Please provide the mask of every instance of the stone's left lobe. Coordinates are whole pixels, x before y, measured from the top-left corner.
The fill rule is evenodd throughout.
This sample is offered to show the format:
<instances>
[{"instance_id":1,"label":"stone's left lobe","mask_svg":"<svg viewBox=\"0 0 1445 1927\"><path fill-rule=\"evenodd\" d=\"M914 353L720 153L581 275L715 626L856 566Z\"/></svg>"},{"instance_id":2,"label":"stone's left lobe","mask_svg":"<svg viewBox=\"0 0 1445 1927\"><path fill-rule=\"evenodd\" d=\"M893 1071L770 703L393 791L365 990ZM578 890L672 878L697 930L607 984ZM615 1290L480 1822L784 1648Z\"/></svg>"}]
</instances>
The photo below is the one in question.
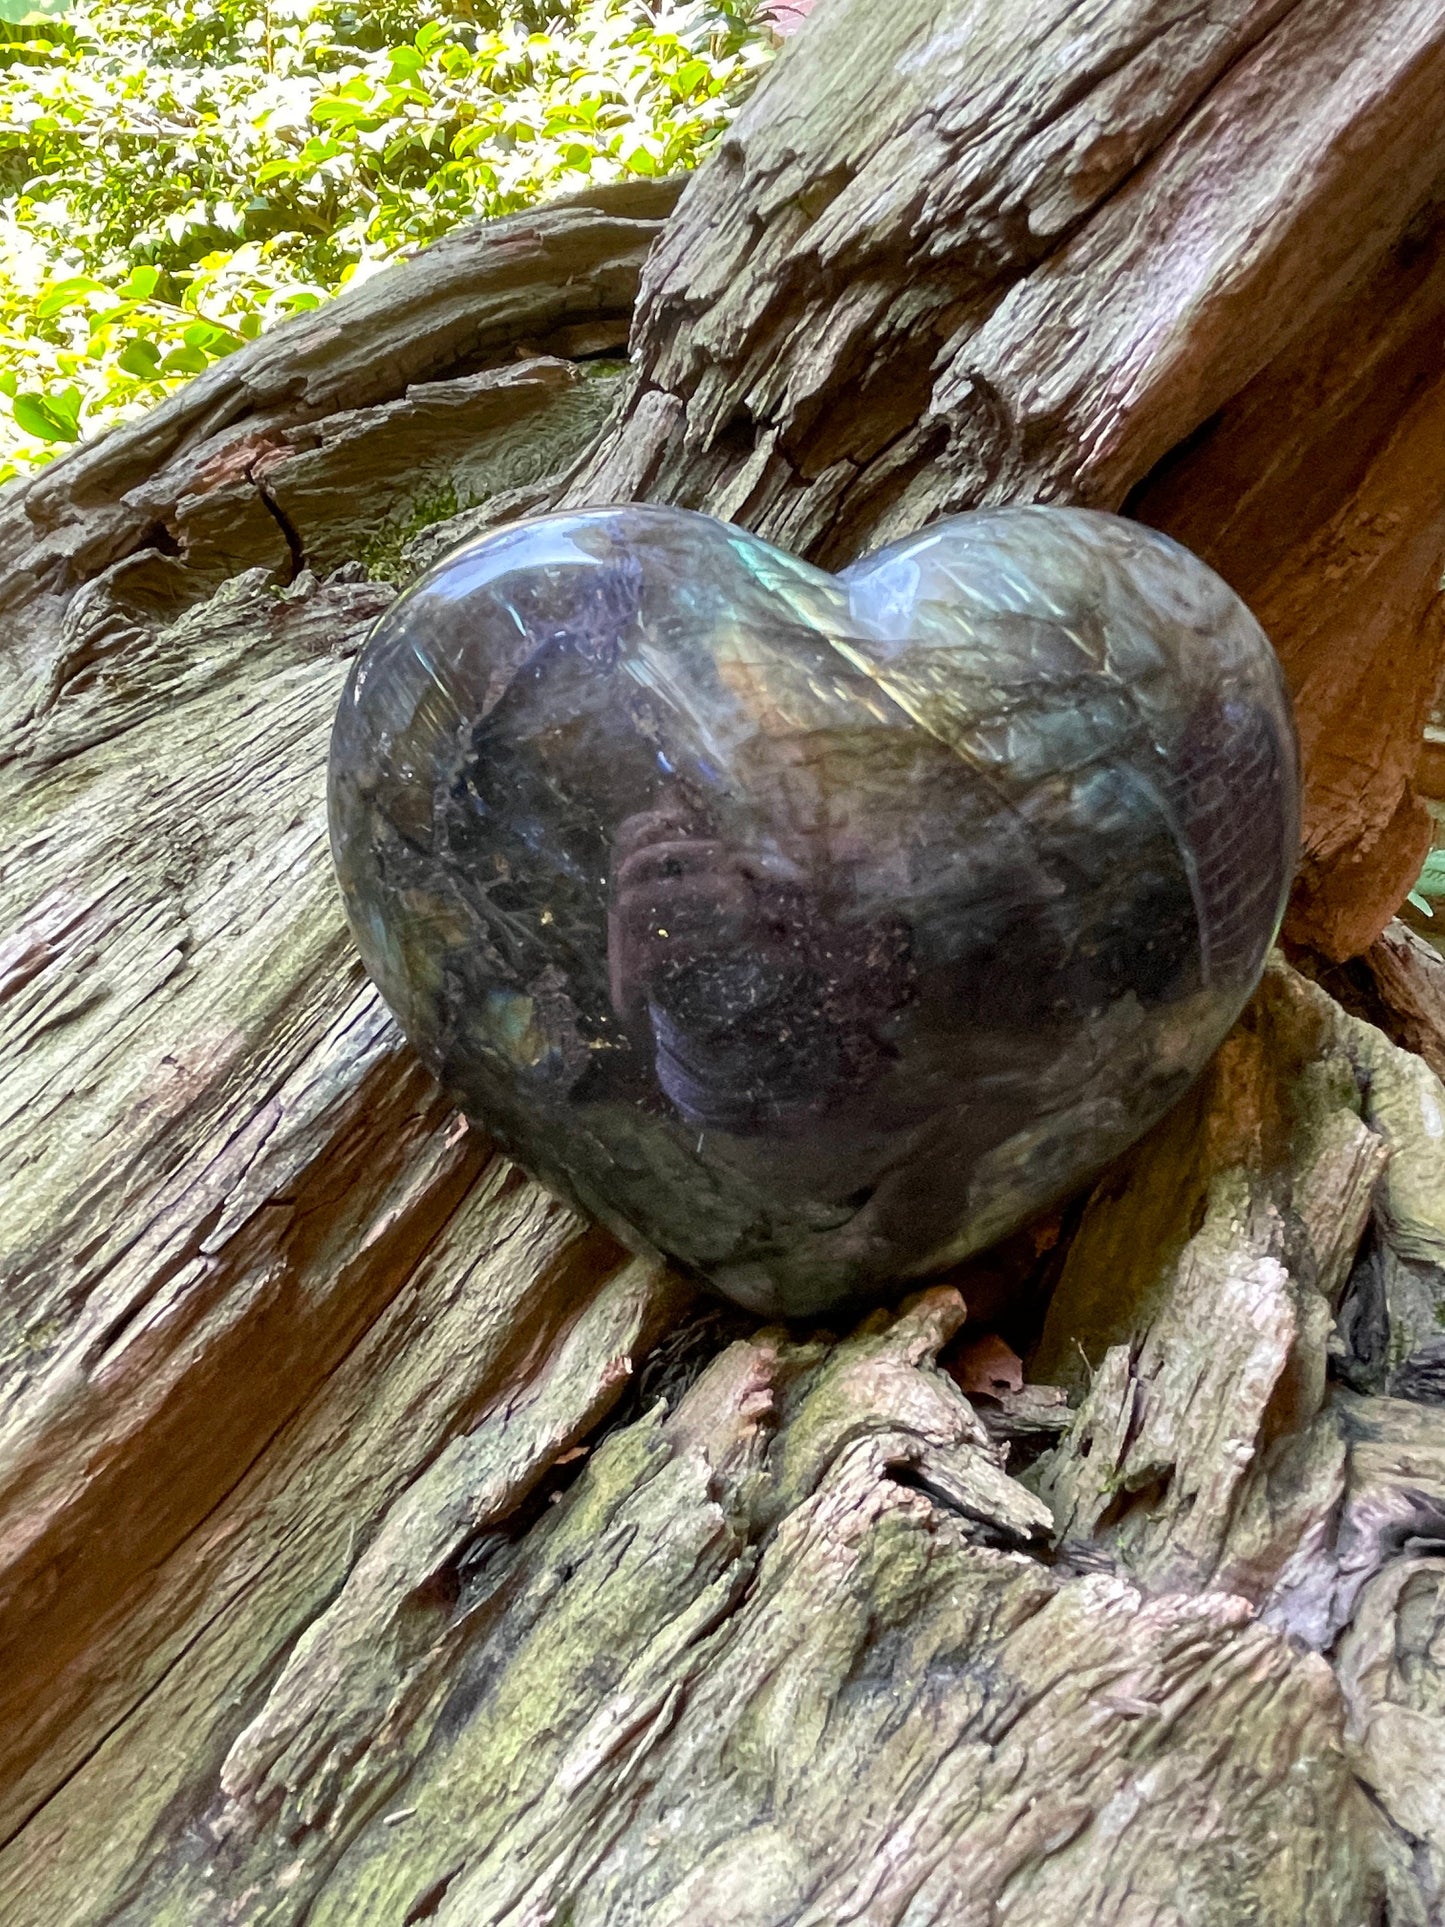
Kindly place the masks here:
<instances>
[{"instance_id":1,"label":"stone's left lobe","mask_svg":"<svg viewBox=\"0 0 1445 1927\"><path fill-rule=\"evenodd\" d=\"M955 517L831 577L732 527L679 510L633 507L537 518L462 547L397 602L359 657L337 716L331 763L332 848L362 957L416 1047L469 1114L563 1195L761 1311L806 1316L852 1308L991 1243L1108 1162L1178 1097L1220 1041L1256 982L1292 877L1298 833L1297 750L1276 660L1245 606L1201 563L1164 537L1110 515L1032 507Z\"/></svg>"}]
</instances>

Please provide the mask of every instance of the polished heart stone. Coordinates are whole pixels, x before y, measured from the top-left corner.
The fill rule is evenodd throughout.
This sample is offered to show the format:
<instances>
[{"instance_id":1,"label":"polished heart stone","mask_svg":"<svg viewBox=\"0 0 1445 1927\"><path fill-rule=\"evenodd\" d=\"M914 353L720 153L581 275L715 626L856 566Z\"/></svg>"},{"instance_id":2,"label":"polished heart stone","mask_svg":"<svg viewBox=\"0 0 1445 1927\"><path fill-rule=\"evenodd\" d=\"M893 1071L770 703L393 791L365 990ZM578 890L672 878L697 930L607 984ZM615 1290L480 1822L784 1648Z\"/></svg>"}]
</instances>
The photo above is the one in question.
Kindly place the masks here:
<instances>
[{"instance_id":1,"label":"polished heart stone","mask_svg":"<svg viewBox=\"0 0 1445 1927\"><path fill-rule=\"evenodd\" d=\"M730 525L670 508L626 507L523 521L458 549L396 602L357 660L335 722L330 781L333 852L363 960L414 1045L467 1112L562 1195L760 1311L810 1316L881 1296L986 1246L1097 1171L1180 1096L1242 1009L1277 928L1297 852L1297 755L1288 702L1270 644L1238 598L1200 560L1142 525L1078 509L1018 508L951 518L830 576Z\"/></svg>"}]
</instances>

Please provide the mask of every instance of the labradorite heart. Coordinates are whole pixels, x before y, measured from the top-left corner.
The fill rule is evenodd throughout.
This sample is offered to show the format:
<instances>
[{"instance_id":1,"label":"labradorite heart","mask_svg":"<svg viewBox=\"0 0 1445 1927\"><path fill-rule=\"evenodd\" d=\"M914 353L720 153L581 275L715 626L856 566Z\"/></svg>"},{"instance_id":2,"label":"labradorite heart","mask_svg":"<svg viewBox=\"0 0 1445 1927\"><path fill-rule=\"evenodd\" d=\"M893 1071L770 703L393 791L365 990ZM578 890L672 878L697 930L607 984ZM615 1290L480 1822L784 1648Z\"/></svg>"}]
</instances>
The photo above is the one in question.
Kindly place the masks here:
<instances>
[{"instance_id":1,"label":"labradorite heart","mask_svg":"<svg viewBox=\"0 0 1445 1927\"><path fill-rule=\"evenodd\" d=\"M330 776L332 843L350 920L365 963L414 1045L466 1111L539 1176L630 1239L659 1249L755 1309L807 1316L881 1295L991 1243L1110 1160L1178 1098L1220 1041L1256 984L1297 856L1297 758L1288 700L1267 638L1225 583L1169 539L1115 516L1046 507L975 513L944 521L831 577L725 523L668 508L629 507L540 517L460 547L393 605L356 662L335 723Z\"/></svg>"}]
</instances>

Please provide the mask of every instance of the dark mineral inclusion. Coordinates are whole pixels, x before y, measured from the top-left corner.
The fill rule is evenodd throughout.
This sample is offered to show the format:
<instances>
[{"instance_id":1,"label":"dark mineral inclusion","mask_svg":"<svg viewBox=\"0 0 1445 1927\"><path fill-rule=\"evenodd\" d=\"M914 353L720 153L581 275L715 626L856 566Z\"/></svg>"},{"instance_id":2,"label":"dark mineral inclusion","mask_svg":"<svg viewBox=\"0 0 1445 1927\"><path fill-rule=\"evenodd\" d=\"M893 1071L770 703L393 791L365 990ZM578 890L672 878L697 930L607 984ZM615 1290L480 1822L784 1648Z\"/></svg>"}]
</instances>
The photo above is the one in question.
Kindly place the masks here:
<instances>
[{"instance_id":1,"label":"dark mineral inclusion","mask_svg":"<svg viewBox=\"0 0 1445 1927\"><path fill-rule=\"evenodd\" d=\"M1256 982L1280 917L1298 846L1297 753L1288 701L1270 644L1242 603L1203 563L1162 535L1112 515L1041 507L973 513L939 523L832 577L728 524L668 508L630 507L540 517L460 547L394 605L355 664L335 725L330 774L332 849L364 962L413 1043L465 1110L547 1183L636 1243L661 1250L753 1309L806 1317L879 1297L989 1244L1099 1169L1178 1098L1222 1039Z\"/></svg>"}]
</instances>

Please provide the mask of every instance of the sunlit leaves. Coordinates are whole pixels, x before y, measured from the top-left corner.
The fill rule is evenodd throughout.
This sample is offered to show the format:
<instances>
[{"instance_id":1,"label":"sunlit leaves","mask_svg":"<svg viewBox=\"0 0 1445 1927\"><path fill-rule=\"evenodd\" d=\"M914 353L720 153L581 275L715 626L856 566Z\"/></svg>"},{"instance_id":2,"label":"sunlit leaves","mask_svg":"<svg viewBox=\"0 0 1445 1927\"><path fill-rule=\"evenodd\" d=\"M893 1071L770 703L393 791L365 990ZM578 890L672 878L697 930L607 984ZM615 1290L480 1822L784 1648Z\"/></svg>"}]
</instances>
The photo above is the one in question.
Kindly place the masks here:
<instances>
[{"instance_id":1,"label":"sunlit leaves","mask_svg":"<svg viewBox=\"0 0 1445 1927\"><path fill-rule=\"evenodd\" d=\"M79 439L78 417L81 399L80 387L73 385L45 394L27 392L17 394L12 401L13 418L23 432L47 444L72 443Z\"/></svg>"},{"instance_id":2,"label":"sunlit leaves","mask_svg":"<svg viewBox=\"0 0 1445 1927\"><path fill-rule=\"evenodd\" d=\"M551 192L630 174L656 175L693 165L725 124L773 42L756 0L432 0L81 0L44 0L45 13L0 0L0 18L27 22L0 30L0 455L1 479L144 407L269 325L474 214L502 214Z\"/></svg>"}]
</instances>

